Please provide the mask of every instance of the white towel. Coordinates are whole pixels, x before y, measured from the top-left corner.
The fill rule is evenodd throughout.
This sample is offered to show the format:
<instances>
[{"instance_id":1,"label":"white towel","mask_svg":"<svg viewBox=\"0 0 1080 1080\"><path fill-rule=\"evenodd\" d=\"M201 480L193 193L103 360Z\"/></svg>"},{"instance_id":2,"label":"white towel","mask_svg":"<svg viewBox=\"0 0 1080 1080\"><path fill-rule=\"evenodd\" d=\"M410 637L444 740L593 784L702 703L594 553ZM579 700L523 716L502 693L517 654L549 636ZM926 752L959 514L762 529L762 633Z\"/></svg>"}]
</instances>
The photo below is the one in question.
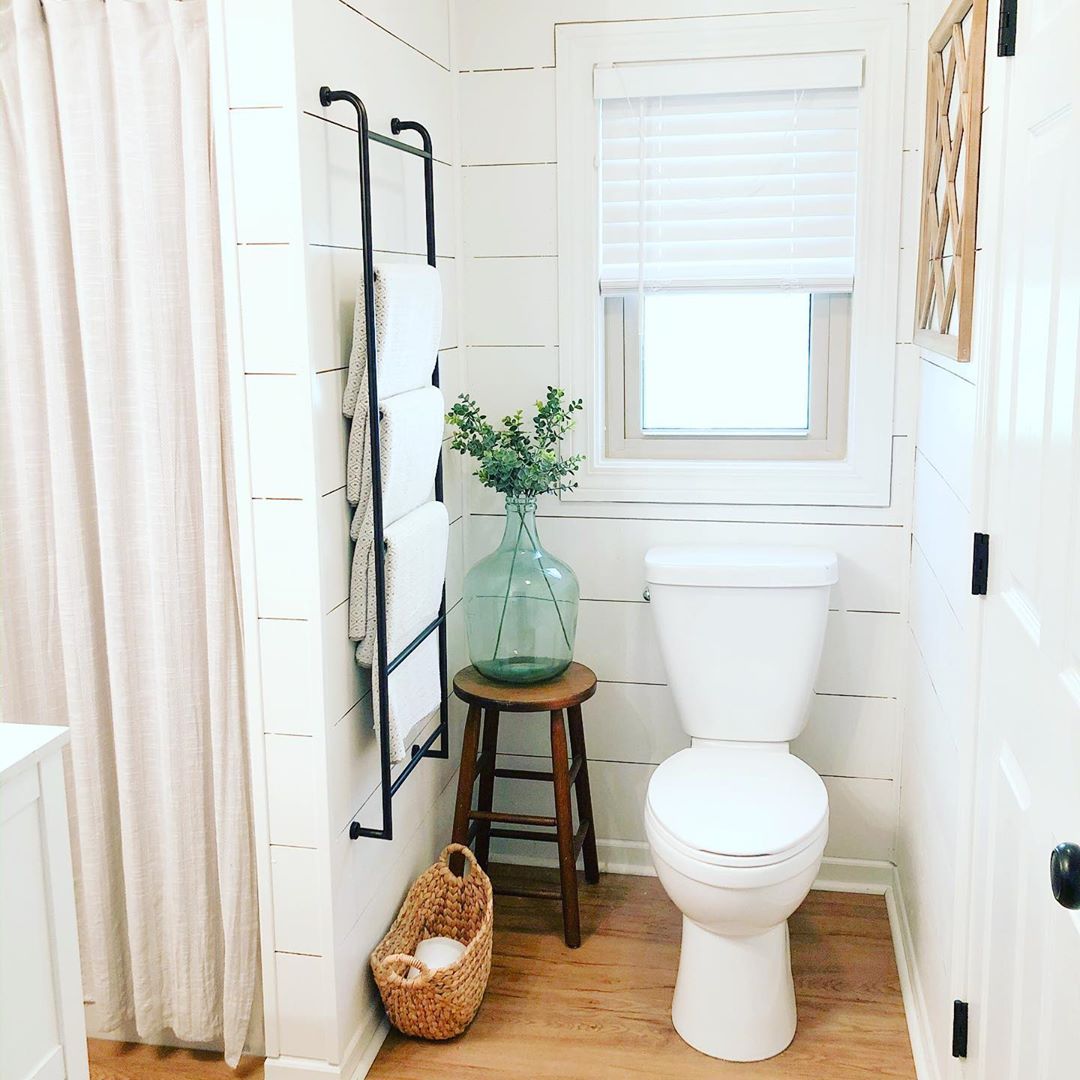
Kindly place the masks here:
<instances>
[{"instance_id":1,"label":"white towel","mask_svg":"<svg viewBox=\"0 0 1080 1080\"><path fill-rule=\"evenodd\" d=\"M409 756L407 749L414 737L439 711L442 693L439 665L438 632L434 631L388 678L388 710L390 754L391 763L399 763ZM379 695L377 681L373 676L372 683L373 723L378 737Z\"/></svg>"},{"instance_id":2,"label":"white towel","mask_svg":"<svg viewBox=\"0 0 1080 1080\"><path fill-rule=\"evenodd\" d=\"M409 643L437 614L445 576L449 529L449 520L445 505L439 502L429 502L384 528L385 553L384 560L388 655L392 657ZM357 661L367 666L373 663L376 613L374 544L362 536L354 552L350 601L350 637L361 644L357 652Z\"/></svg>"},{"instance_id":3,"label":"white towel","mask_svg":"<svg viewBox=\"0 0 1080 1080\"><path fill-rule=\"evenodd\" d=\"M449 527L448 515L442 502L429 502L406 515L385 529L385 582L388 659L398 655L438 614L445 574ZM440 708L442 690L439 667L438 631L434 631L389 677L390 760L396 763L405 757L405 741ZM357 663L371 667L376 657L374 566L373 545L367 544L368 558L359 563L354 555L350 613L350 636L359 641L356 651ZM373 717L377 731L379 700L377 680L372 679Z\"/></svg>"},{"instance_id":4,"label":"white towel","mask_svg":"<svg viewBox=\"0 0 1080 1080\"><path fill-rule=\"evenodd\" d=\"M391 523L418 506L428 498L431 491L444 429L445 403L438 387L428 386L387 398L380 403L380 446L383 518L385 524ZM354 419L349 437L346 492L349 502L359 508L352 529L353 540L359 535L361 518L371 513L370 427Z\"/></svg>"},{"instance_id":5,"label":"white towel","mask_svg":"<svg viewBox=\"0 0 1080 1080\"><path fill-rule=\"evenodd\" d=\"M430 382L437 355L442 316L441 288L437 270L427 265L391 263L375 265L375 317L377 368L380 399L424 386ZM364 288L361 281L355 306L353 338L346 389L343 398L343 412L346 417L363 418L367 413L368 395L365 306Z\"/></svg>"}]
</instances>

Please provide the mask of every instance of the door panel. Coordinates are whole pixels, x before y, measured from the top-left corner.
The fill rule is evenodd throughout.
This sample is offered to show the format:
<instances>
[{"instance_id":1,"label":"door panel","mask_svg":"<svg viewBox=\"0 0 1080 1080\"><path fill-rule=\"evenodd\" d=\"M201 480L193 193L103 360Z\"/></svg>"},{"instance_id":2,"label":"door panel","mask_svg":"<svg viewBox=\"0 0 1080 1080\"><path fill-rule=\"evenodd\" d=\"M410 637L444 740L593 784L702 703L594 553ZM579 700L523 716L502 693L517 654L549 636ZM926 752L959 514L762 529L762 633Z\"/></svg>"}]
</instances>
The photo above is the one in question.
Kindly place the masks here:
<instances>
[{"instance_id":1,"label":"door panel","mask_svg":"<svg viewBox=\"0 0 1080 1080\"><path fill-rule=\"evenodd\" d=\"M1005 166L1003 219L989 365L993 404L990 438L988 512L992 554L990 589L983 607L974 855L971 1069L982 1080L1044 1080L1078 1073L1070 1048L1080 1024L1080 917L1055 903L1049 886L1049 853L1059 841L1080 842L1080 463L1077 380L1080 324L1080 218L1075 191L1080 165L1080 69L1074 52L1080 37L1080 4L1072 0L1036 0L1023 6L1005 111Z\"/></svg>"}]
</instances>

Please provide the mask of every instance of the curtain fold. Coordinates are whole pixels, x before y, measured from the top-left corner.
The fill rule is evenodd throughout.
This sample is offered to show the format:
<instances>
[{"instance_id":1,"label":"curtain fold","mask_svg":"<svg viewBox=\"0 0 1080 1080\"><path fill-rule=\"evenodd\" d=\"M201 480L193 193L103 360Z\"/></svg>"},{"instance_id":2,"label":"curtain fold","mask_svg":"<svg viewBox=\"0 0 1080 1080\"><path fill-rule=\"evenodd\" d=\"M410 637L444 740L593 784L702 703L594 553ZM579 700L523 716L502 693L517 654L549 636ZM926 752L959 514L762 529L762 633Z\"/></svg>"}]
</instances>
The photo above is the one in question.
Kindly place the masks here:
<instances>
[{"instance_id":1,"label":"curtain fold","mask_svg":"<svg viewBox=\"0 0 1080 1080\"><path fill-rule=\"evenodd\" d=\"M208 51L204 0L0 0L0 494L4 719L71 725L71 807L85 992L114 1030L132 1024L145 1039L170 1031L183 1040L221 1043L234 1064L247 1036L258 971L257 906L243 694L217 220L208 96Z\"/></svg>"}]
</instances>

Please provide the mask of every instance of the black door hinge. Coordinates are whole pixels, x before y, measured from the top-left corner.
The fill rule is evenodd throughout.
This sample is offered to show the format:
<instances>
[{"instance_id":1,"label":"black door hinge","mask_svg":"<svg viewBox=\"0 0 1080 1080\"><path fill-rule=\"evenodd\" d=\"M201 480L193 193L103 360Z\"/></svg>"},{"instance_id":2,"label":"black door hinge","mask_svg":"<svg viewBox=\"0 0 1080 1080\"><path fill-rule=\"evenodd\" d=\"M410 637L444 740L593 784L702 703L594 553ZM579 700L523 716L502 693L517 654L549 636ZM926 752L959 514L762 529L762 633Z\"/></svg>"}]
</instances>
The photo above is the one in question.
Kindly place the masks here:
<instances>
[{"instance_id":1,"label":"black door hinge","mask_svg":"<svg viewBox=\"0 0 1080 1080\"><path fill-rule=\"evenodd\" d=\"M973 595L982 596L987 594L989 562L989 534L976 532L973 541L972 576L971 590Z\"/></svg>"},{"instance_id":2,"label":"black door hinge","mask_svg":"<svg viewBox=\"0 0 1080 1080\"><path fill-rule=\"evenodd\" d=\"M1010 57L1015 55L1016 43L1017 13L1018 0L1001 0L1000 4L997 46L997 56L1002 57Z\"/></svg>"},{"instance_id":3,"label":"black door hinge","mask_svg":"<svg viewBox=\"0 0 1080 1080\"><path fill-rule=\"evenodd\" d=\"M966 1058L968 1046L968 1003L960 1000L955 1000L953 1004L952 1049L952 1056L956 1058Z\"/></svg>"}]
</instances>

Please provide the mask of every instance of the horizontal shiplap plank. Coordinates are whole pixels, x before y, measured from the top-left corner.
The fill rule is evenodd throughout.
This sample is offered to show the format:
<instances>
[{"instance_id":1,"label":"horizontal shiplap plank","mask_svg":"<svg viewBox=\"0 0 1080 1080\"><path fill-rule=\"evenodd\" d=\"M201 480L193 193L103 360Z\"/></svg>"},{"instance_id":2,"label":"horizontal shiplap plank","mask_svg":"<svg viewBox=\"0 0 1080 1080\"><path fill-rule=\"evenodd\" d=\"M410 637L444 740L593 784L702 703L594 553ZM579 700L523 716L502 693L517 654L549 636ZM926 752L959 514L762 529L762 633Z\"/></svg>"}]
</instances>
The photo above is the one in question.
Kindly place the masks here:
<instances>
[{"instance_id":1,"label":"horizontal shiplap plank","mask_svg":"<svg viewBox=\"0 0 1080 1080\"><path fill-rule=\"evenodd\" d=\"M458 81L461 159L464 166L554 162L556 150L555 95L554 71L549 70L522 70L462 74Z\"/></svg>"},{"instance_id":2,"label":"horizontal shiplap plank","mask_svg":"<svg viewBox=\"0 0 1080 1080\"><path fill-rule=\"evenodd\" d=\"M250 471L251 495L257 498L303 498L312 496L314 478L310 469L309 432L311 402L306 381L299 376L274 374L264 375L249 375L244 376Z\"/></svg>"},{"instance_id":3,"label":"horizontal shiplap plank","mask_svg":"<svg viewBox=\"0 0 1080 1080\"><path fill-rule=\"evenodd\" d=\"M889 780L825 777L830 803L830 835L826 853L830 857L885 860L892 858L895 817L895 784ZM641 842L646 840L643 817L648 783L656 766L632 763L596 761L590 763L590 778L598 840ZM500 779L496 781L494 806L499 809L528 814L549 815L553 813L553 794L549 785ZM537 767L535 758L500 755L499 767L518 768ZM535 852L542 857L550 853L541 849Z\"/></svg>"},{"instance_id":4,"label":"horizontal shiplap plank","mask_svg":"<svg viewBox=\"0 0 1080 1080\"><path fill-rule=\"evenodd\" d=\"M311 525L310 500L255 500L252 504L254 533L256 587L258 613L261 618L306 618L315 606L318 594L316 544Z\"/></svg>"},{"instance_id":5,"label":"horizontal shiplap plank","mask_svg":"<svg viewBox=\"0 0 1080 1080\"><path fill-rule=\"evenodd\" d=\"M891 779L897 776L898 705L894 699L854 698L817 694L811 699L806 730L792 745L792 750L821 774ZM582 707L589 759L656 765L691 743L681 726L669 688L665 685L600 682L594 697ZM546 757L550 750L547 716L522 717L501 726L500 749L509 754Z\"/></svg>"},{"instance_id":6,"label":"horizontal shiplap plank","mask_svg":"<svg viewBox=\"0 0 1080 1080\"><path fill-rule=\"evenodd\" d=\"M335 1055L332 1045L332 1018L329 1011L332 1002L326 981L332 974L332 965L322 957L279 952L274 957L276 976L278 1052L283 1056L326 1060Z\"/></svg>"},{"instance_id":7,"label":"horizontal shiplap plank","mask_svg":"<svg viewBox=\"0 0 1080 1080\"><path fill-rule=\"evenodd\" d=\"M929 461L964 505L971 507L973 462L975 438L976 389L973 384L931 362L922 360L917 442L920 454Z\"/></svg>"},{"instance_id":8,"label":"horizontal shiplap plank","mask_svg":"<svg viewBox=\"0 0 1080 1080\"><path fill-rule=\"evenodd\" d=\"M464 341L469 345L552 345L557 343L557 267L555 258L516 258L468 259L465 263L465 285L467 297Z\"/></svg>"},{"instance_id":9,"label":"horizontal shiplap plank","mask_svg":"<svg viewBox=\"0 0 1080 1080\"><path fill-rule=\"evenodd\" d=\"M243 243L287 243L294 235L297 189L293 172L281 167L282 149L295 139L291 112L285 108L234 110L230 115L230 125L237 242Z\"/></svg>"},{"instance_id":10,"label":"horizontal shiplap plank","mask_svg":"<svg viewBox=\"0 0 1080 1080\"><path fill-rule=\"evenodd\" d=\"M298 260L293 258L294 249L286 244L240 245L237 250L244 364L245 371L251 373L295 374L302 370L307 349L306 328L303 307L303 290L299 283Z\"/></svg>"},{"instance_id":11,"label":"horizontal shiplap plank","mask_svg":"<svg viewBox=\"0 0 1080 1080\"><path fill-rule=\"evenodd\" d=\"M872 613L830 612L816 690L823 693L895 698L898 694L900 637L904 623L900 615ZM576 657L589 666L605 681L662 683L667 682L650 607L642 602L585 601L580 604Z\"/></svg>"},{"instance_id":12,"label":"horizontal shiplap plank","mask_svg":"<svg viewBox=\"0 0 1080 1080\"><path fill-rule=\"evenodd\" d=\"M940 584L917 542L912 552L911 581L910 628L934 689L951 726L956 725L964 714L968 646L964 632L949 604Z\"/></svg>"},{"instance_id":13,"label":"horizontal shiplap plank","mask_svg":"<svg viewBox=\"0 0 1080 1080\"><path fill-rule=\"evenodd\" d=\"M315 739L308 737L269 734L264 736L270 844L300 847L318 847L322 838L317 822L316 803L322 801L323 793L317 779L318 774L315 756Z\"/></svg>"},{"instance_id":14,"label":"horizontal shiplap plank","mask_svg":"<svg viewBox=\"0 0 1080 1080\"><path fill-rule=\"evenodd\" d=\"M495 168L463 169L462 178L464 254L478 257L555 255L556 251L556 167L552 165L520 165Z\"/></svg>"},{"instance_id":15,"label":"horizontal shiplap plank","mask_svg":"<svg viewBox=\"0 0 1080 1080\"><path fill-rule=\"evenodd\" d=\"M271 884L273 908L274 945L276 951L321 955L326 947L322 931L322 898L319 894L319 854L313 849L272 846L270 850Z\"/></svg>"},{"instance_id":16,"label":"horizontal shiplap plank","mask_svg":"<svg viewBox=\"0 0 1080 1080\"><path fill-rule=\"evenodd\" d=\"M309 623L303 620L276 620L260 619L259 624L259 650L263 727L266 733L300 735L314 735L316 721L315 700L315 685L311 666L312 644Z\"/></svg>"},{"instance_id":17,"label":"horizontal shiplap plank","mask_svg":"<svg viewBox=\"0 0 1080 1080\"><path fill-rule=\"evenodd\" d=\"M573 566L581 584L582 595L591 599L640 600L644 584L644 555L650 547L660 545L712 546L725 544L819 546L836 551L839 557L839 580L832 590L829 606L849 610L898 612L904 610L903 581L899 571L906 559L907 538L903 530L889 527L690 521L546 517L542 523L542 539L546 547ZM493 548L501 535L502 518L474 517L469 557L475 560Z\"/></svg>"},{"instance_id":18,"label":"horizontal shiplap plank","mask_svg":"<svg viewBox=\"0 0 1080 1080\"><path fill-rule=\"evenodd\" d=\"M915 542L922 552L943 590L953 614L962 625L966 624L971 611L972 537L970 516L968 510L936 469L920 452L917 456L913 516L913 529Z\"/></svg>"}]
</instances>

